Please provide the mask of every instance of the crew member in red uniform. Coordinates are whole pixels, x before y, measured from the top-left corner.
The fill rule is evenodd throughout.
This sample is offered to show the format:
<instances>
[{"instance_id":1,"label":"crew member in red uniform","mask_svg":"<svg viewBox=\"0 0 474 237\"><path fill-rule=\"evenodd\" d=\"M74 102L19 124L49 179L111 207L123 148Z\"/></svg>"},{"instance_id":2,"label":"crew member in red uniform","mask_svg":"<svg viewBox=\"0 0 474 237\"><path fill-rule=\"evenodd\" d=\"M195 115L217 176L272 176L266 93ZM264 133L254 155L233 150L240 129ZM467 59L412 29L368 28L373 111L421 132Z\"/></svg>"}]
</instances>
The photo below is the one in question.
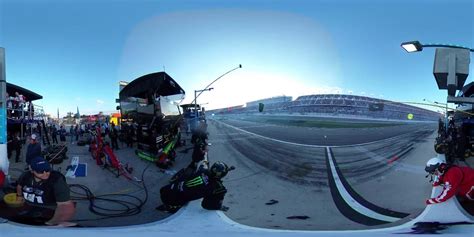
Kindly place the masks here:
<instances>
[{"instance_id":1,"label":"crew member in red uniform","mask_svg":"<svg viewBox=\"0 0 474 237\"><path fill-rule=\"evenodd\" d=\"M3 187L4 185L5 179L5 175L3 171L1 169L0 171L0 187Z\"/></svg>"},{"instance_id":2,"label":"crew member in red uniform","mask_svg":"<svg viewBox=\"0 0 474 237\"><path fill-rule=\"evenodd\" d=\"M435 176L435 181L432 186L443 186L443 190L441 194L434 198L427 199L425 204L434 204L444 202L446 201L455 195L457 195L463 199L474 201L474 169L467 167L461 167L454 165L449 165L444 161L436 157L429 160L426 165L425 171Z\"/></svg>"}]
</instances>

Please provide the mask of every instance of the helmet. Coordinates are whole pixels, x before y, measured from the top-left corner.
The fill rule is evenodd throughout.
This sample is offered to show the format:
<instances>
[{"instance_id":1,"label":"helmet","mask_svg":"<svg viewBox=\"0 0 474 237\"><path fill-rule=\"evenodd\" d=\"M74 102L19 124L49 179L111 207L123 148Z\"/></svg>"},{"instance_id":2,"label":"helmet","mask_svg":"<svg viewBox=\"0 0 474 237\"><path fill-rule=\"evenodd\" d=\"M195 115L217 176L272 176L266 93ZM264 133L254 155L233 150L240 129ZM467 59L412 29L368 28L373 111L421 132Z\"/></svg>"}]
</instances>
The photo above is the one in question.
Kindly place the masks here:
<instances>
[{"instance_id":1,"label":"helmet","mask_svg":"<svg viewBox=\"0 0 474 237\"><path fill-rule=\"evenodd\" d=\"M211 166L210 171L213 177L218 178L222 178L227 175L227 174L229 170L228 166L223 162L219 161L217 161Z\"/></svg>"},{"instance_id":2,"label":"helmet","mask_svg":"<svg viewBox=\"0 0 474 237\"><path fill-rule=\"evenodd\" d=\"M446 162L443 160L437 157L435 157L428 160L428 161L425 168L425 171L432 174L437 170L441 172L442 173L444 172L447 166Z\"/></svg>"},{"instance_id":3,"label":"helmet","mask_svg":"<svg viewBox=\"0 0 474 237\"><path fill-rule=\"evenodd\" d=\"M436 152L436 153L441 154L445 154L447 150L447 145L446 143L442 141L438 141L438 138L437 141L434 146L434 148Z\"/></svg>"}]
</instances>

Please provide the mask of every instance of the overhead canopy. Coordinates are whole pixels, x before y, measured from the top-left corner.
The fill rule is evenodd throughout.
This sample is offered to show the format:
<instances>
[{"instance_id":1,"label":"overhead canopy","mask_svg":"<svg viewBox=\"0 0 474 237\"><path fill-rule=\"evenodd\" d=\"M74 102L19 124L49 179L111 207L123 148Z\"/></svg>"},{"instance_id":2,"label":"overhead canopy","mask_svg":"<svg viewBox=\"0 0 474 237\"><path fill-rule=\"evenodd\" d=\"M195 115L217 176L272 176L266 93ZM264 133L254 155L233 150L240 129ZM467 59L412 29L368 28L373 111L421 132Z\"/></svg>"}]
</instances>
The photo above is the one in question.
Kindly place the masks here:
<instances>
[{"instance_id":1,"label":"overhead canopy","mask_svg":"<svg viewBox=\"0 0 474 237\"><path fill-rule=\"evenodd\" d=\"M15 96L15 92L17 92L25 96L27 101L31 101L38 100L43 98L42 96L29 90L13 84L7 82L7 92L9 95L9 96L13 97Z\"/></svg>"},{"instance_id":2,"label":"overhead canopy","mask_svg":"<svg viewBox=\"0 0 474 237\"><path fill-rule=\"evenodd\" d=\"M468 84L463 87L462 92L463 96L465 97L469 97L473 95L474 93L474 82L472 82Z\"/></svg>"},{"instance_id":3,"label":"overhead canopy","mask_svg":"<svg viewBox=\"0 0 474 237\"><path fill-rule=\"evenodd\" d=\"M129 97L133 97L146 99L152 97L156 92L156 96L167 96L181 94L185 94L185 91L180 87L178 83L173 80L167 73L163 72L159 72L155 73L152 73L138 78L131 82L123 88L120 92L119 96L121 100L125 99Z\"/></svg>"},{"instance_id":4,"label":"overhead canopy","mask_svg":"<svg viewBox=\"0 0 474 237\"><path fill-rule=\"evenodd\" d=\"M180 105L183 109L192 108L194 108L195 104L184 104ZM200 106L198 103L196 106L199 110Z\"/></svg>"}]
</instances>

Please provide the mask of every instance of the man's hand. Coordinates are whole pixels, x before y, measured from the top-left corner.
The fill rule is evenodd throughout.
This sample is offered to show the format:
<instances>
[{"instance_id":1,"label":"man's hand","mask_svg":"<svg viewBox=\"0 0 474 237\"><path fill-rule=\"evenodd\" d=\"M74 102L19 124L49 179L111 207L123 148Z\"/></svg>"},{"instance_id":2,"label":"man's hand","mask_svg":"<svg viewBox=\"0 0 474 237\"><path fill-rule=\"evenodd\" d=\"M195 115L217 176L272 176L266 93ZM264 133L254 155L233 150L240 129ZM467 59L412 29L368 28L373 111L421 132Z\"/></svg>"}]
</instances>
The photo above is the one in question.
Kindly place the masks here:
<instances>
[{"instance_id":1,"label":"man's hand","mask_svg":"<svg viewBox=\"0 0 474 237\"><path fill-rule=\"evenodd\" d=\"M425 202L427 205L440 203L433 198L429 198L431 199L427 199Z\"/></svg>"},{"instance_id":2,"label":"man's hand","mask_svg":"<svg viewBox=\"0 0 474 237\"><path fill-rule=\"evenodd\" d=\"M17 201L23 203L24 203L24 198L21 196L17 195L16 198Z\"/></svg>"},{"instance_id":3,"label":"man's hand","mask_svg":"<svg viewBox=\"0 0 474 237\"><path fill-rule=\"evenodd\" d=\"M54 223L47 221L49 222L45 222L46 225L50 226L65 227L70 227L77 226L77 223L69 222L64 222Z\"/></svg>"}]
</instances>

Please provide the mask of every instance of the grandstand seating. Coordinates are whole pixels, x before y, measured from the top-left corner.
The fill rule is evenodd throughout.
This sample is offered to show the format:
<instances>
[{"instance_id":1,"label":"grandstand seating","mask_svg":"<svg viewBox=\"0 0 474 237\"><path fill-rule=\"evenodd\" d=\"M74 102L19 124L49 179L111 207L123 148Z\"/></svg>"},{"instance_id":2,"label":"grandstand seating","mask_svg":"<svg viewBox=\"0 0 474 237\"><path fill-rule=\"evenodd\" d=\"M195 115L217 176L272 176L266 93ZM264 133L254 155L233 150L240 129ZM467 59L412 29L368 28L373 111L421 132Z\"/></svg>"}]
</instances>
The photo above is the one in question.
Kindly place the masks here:
<instances>
[{"instance_id":1,"label":"grandstand seating","mask_svg":"<svg viewBox=\"0 0 474 237\"><path fill-rule=\"evenodd\" d=\"M397 102L362 96L338 94L318 94L314 95L307 95L301 96L293 101L287 101L277 100L272 98L260 100L266 102L263 113L286 113L291 114L295 113L304 114L324 114L334 116L346 116L366 118L384 119L393 120L407 120L408 114L413 114L413 120L420 121L437 121L441 115L436 112L405 104ZM230 113L234 114L241 113L255 113L259 111L255 101L247 103L247 107L243 107L236 109L229 110L226 108L208 111L215 114ZM369 110L369 106L373 104L383 104L383 109L377 111Z\"/></svg>"}]
</instances>

